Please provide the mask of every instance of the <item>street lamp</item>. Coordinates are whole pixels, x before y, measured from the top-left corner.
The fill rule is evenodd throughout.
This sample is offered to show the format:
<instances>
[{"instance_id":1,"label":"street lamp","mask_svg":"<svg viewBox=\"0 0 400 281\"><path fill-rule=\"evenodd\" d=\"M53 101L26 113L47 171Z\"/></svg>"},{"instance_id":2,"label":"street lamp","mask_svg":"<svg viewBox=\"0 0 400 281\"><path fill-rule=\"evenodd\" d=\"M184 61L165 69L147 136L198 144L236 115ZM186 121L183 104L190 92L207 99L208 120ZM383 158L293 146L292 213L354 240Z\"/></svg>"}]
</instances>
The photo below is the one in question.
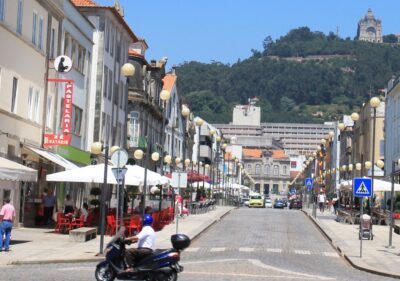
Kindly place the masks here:
<instances>
[{"instance_id":1,"label":"street lamp","mask_svg":"<svg viewBox=\"0 0 400 281\"><path fill-rule=\"evenodd\" d=\"M197 156L197 161L199 164L197 167L198 169L198 175L200 175L200 137L201 131L201 127L204 123L204 120L199 117L198 116L195 120L195 124L198 128L198 133ZM197 202L200 198L199 197L199 181L197 181L196 199Z\"/></svg>"},{"instance_id":2,"label":"street lamp","mask_svg":"<svg viewBox=\"0 0 400 281\"><path fill-rule=\"evenodd\" d=\"M109 154L109 148L107 145L103 146L103 144L99 142L96 142L91 145L91 153L94 154L99 155L104 149L104 155L105 159L104 164L103 185L102 192L101 190L100 211L100 254L103 254L104 243L105 221L105 206L107 183L108 162Z\"/></svg>"},{"instance_id":3,"label":"street lamp","mask_svg":"<svg viewBox=\"0 0 400 281\"><path fill-rule=\"evenodd\" d=\"M375 145L376 125L376 108L380 105L381 101L380 101L379 97L372 97L370 100L370 105L373 109L373 120L372 147L372 163L375 163ZM374 191L374 167L372 167L371 177L372 181L371 188L371 197L370 202L372 203ZM369 215L372 216L372 208L370 208L370 212Z\"/></svg>"},{"instance_id":4,"label":"street lamp","mask_svg":"<svg viewBox=\"0 0 400 281\"><path fill-rule=\"evenodd\" d=\"M187 140L188 118L190 115L190 110L187 105L183 104L181 110L181 114L184 119L183 134L183 153L182 158L185 159L183 163L183 171L186 172L187 168L188 167L190 163L190 159L187 159L186 160ZM190 187L187 181L187 183L185 191L186 194L188 189L189 191L189 207L191 204L191 195L192 191L191 190L191 185ZM183 205L183 200L182 202L182 207ZM188 160L188 162L186 161L187 160Z\"/></svg>"}]
</instances>

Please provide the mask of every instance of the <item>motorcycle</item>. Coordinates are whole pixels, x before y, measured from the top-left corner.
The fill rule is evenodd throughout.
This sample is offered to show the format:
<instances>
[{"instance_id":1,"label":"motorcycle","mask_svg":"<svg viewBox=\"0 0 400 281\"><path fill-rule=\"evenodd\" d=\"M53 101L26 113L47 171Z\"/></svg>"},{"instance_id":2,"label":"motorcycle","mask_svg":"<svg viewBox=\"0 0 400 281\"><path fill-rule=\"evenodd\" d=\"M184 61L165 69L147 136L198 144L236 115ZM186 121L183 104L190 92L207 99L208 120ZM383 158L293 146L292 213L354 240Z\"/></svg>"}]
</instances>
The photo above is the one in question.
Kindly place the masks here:
<instances>
[{"instance_id":1,"label":"motorcycle","mask_svg":"<svg viewBox=\"0 0 400 281\"><path fill-rule=\"evenodd\" d=\"M135 271L131 272L123 272L128 267L125 258L125 245L132 243L124 239L125 228L123 226L114 237L107 245L105 251L105 260L101 262L96 266L95 275L97 281L113 281L115 278L121 280L163 281L176 281L178 278L178 273L183 272L183 267L178 263L180 259L180 252L190 245L190 238L183 234L176 234L171 236L171 241L173 248L167 249L157 249L151 254L143 258L135 264Z\"/></svg>"}]
</instances>

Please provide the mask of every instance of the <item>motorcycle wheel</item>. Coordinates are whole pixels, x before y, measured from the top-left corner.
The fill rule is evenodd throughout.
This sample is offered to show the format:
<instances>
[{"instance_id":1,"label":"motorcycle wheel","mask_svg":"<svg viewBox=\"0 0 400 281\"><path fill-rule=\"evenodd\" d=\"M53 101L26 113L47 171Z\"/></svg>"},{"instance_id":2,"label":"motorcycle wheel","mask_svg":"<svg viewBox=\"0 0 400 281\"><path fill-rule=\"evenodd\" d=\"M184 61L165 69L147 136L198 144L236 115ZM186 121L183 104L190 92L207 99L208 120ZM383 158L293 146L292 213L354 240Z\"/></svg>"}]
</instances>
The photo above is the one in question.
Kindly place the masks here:
<instances>
[{"instance_id":1,"label":"motorcycle wheel","mask_svg":"<svg viewBox=\"0 0 400 281\"><path fill-rule=\"evenodd\" d=\"M95 272L95 277L97 281L113 281L115 278L115 274L114 270L110 267L108 263L104 263L102 264L97 266Z\"/></svg>"}]
</instances>

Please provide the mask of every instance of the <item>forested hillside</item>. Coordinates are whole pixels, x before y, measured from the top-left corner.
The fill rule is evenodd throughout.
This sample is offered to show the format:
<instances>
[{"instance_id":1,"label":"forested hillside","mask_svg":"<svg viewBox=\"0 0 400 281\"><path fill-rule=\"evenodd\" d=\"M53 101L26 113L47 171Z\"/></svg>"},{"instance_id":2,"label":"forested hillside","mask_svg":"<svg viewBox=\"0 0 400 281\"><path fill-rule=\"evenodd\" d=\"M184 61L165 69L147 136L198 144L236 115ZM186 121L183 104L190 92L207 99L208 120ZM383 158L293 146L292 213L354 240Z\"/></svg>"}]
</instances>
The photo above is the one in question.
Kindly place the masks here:
<instances>
[{"instance_id":1,"label":"forested hillside","mask_svg":"<svg viewBox=\"0 0 400 281\"><path fill-rule=\"evenodd\" d=\"M400 46L394 43L376 44L339 38L332 33L326 35L320 32L311 32L307 26L290 31L287 35L275 41L268 37L263 41L263 50L252 50L253 55L249 58L231 65L227 65L216 62L208 64L196 62L188 62L181 65L177 68L179 94L184 97L184 102L189 103L195 114L201 116L211 123L230 122L232 117L232 109L235 104L247 103L248 98L256 96L260 99L259 104L262 108L262 121L275 122L320 122L334 120L343 114L350 113L356 109L372 95L377 95L391 77L400 74Z\"/></svg>"}]
</instances>

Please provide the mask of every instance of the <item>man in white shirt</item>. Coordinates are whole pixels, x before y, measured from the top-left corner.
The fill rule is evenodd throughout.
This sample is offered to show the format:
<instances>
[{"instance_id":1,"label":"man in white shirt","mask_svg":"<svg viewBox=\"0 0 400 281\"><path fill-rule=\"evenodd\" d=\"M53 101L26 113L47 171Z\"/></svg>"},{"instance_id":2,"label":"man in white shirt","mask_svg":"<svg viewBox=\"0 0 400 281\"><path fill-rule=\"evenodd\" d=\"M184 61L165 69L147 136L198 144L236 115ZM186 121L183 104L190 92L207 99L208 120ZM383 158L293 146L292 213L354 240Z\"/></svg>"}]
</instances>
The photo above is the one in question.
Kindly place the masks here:
<instances>
[{"instance_id":1,"label":"man in white shirt","mask_svg":"<svg viewBox=\"0 0 400 281\"><path fill-rule=\"evenodd\" d=\"M126 259L128 268L124 272L134 272L134 269L130 266L132 266L138 261L142 258L150 254L154 251L155 247L155 240L156 238L154 229L152 227L153 219L151 215L145 215L143 222L143 227L141 231L137 235L125 238L133 242L138 241L138 248L131 248L126 250Z\"/></svg>"},{"instance_id":2,"label":"man in white shirt","mask_svg":"<svg viewBox=\"0 0 400 281\"><path fill-rule=\"evenodd\" d=\"M318 196L319 207L321 212L324 212L324 206L326 199L326 197L324 193L322 191Z\"/></svg>"}]
</instances>

